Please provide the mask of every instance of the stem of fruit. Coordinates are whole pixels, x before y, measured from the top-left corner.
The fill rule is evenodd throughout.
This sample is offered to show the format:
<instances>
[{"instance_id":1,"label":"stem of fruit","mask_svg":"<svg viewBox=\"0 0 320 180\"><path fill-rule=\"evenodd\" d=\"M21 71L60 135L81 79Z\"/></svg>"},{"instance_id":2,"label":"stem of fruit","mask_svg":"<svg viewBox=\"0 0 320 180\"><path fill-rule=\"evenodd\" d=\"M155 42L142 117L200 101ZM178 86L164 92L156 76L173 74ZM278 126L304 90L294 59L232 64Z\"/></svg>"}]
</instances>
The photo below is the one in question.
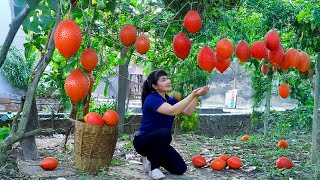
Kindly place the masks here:
<instances>
[{"instance_id":1,"label":"stem of fruit","mask_svg":"<svg viewBox=\"0 0 320 180\"><path fill-rule=\"evenodd\" d=\"M84 116L89 113L89 106L91 97L92 89L93 85L91 88L91 85L90 85L90 86L88 93L86 97L84 106L83 115ZM89 79L92 79L90 78L92 77L92 73L89 73L88 75ZM90 81L90 83L91 84L91 82L91 80L88 80Z\"/></svg>"},{"instance_id":2,"label":"stem of fruit","mask_svg":"<svg viewBox=\"0 0 320 180\"><path fill-rule=\"evenodd\" d=\"M70 116L72 119L76 119L77 111L77 103L72 103L72 107L73 105L72 110Z\"/></svg>"}]
</instances>

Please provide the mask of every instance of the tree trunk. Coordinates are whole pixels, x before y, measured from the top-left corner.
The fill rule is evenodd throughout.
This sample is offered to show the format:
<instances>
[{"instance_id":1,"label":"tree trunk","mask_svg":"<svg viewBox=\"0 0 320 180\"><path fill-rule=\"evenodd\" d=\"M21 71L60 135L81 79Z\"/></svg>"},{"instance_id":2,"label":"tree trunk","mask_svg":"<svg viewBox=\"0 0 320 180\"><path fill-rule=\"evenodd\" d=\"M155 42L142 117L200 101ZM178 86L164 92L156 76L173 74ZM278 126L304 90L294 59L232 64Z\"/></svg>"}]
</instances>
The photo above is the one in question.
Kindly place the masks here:
<instances>
[{"instance_id":1,"label":"tree trunk","mask_svg":"<svg viewBox=\"0 0 320 180\"><path fill-rule=\"evenodd\" d=\"M36 67L37 69L32 73L33 77L31 77L32 81L32 82L28 84L28 88L26 93L25 95L26 97L22 112L22 115L19 122L17 131L10 134L5 140L0 142L0 167L2 167L5 163L13 144L19 141L23 138L31 136L42 132L42 130L40 129L36 129L35 131L27 132L26 131L27 124L29 119L32 102L35 94L36 88L43 73L50 61L51 61L53 52L55 48L53 39L53 35L57 26L60 21L61 12L60 10L60 6L56 6L58 7L56 20L52 31L48 34L48 43L46 49L47 49L47 53L43 56L42 57L39 62L40 62L38 67Z\"/></svg>"},{"instance_id":2,"label":"tree trunk","mask_svg":"<svg viewBox=\"0 0 320 180\"><path fill-rule=\"evenodd\" d=\"M38 155L38 151L35 140L35 135L19 140L22 148L24 158L29 159L36 159ZM35 98L33 98L30 115L28 121L26 129L26 133L27 132L34 130L38 128L38 112Z\"/></svg>"},{"instance_id":3,"label":"tree trunk","mask_svg":"<svg viewBox=\"0 0 320 180\"><path fill-rule=\"evenodd\" d=\"M120 119L118 128L119 132L119 134L123 134L124 133L125 115L126 112L125 111L126 100L128 91L128 75L129 77L128 67L131 57L133 51L131 49L130 53L129 51L130 49L126 47L122 49L121 56L121 60L125 60L125 62L123 65L119 65L118 80L118 93L117 98L116 111L118 112ZM129 52L129 57L127 54Z\"/></svg>"},{"instance_id":4,"label":"tree trunk","mask_svg":"<svg viewBox=\"0 0 320 180\"><path fill-rule=\"evenodd\" d=\"M319 80L320 62L320 53L318 53L318 56L316 60L316 66L315 70L316 76L314 81L315 85L314 98L314 106L313 115L312 134L312 138L311 155L311 162L312 164L316 164L317 162L317 143L318 125L318 118L319 92Z\"/></svg>"},{"instance_id":5,"label":"tree trunk","mask_svg":"<svg viewBox=\"0 0 320 180\"><path fill-rule=\"evenodd\" d=\"M266 103L264 117L264 136L267 136L268 130L268 120L270 112L271 95L272 89L272 84L273 74L268 74L268 84L270 87L268 90L267 94L266 95Z\"/></svg>"}]
</instances>

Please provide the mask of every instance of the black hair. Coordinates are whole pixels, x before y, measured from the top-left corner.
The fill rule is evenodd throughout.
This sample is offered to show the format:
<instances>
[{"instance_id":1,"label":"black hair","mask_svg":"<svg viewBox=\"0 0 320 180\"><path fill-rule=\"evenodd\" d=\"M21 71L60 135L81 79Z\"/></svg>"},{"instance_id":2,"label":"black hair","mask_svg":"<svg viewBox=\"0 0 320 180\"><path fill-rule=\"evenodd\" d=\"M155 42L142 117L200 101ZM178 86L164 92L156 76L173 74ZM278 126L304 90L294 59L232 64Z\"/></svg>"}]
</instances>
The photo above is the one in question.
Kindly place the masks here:
<instances>
[{"instance_id":1,"label":"black hair","mask_svg":"<svg viewBox=\"0 0 320 180\"><path fill-rule=\"evenodd\" d=\"M157 70L153 71L149 74L147 78L144 82L142 88L142 105L143 105L146 98L150 93L153 93L151 92L156 90L152 87L152 84L157 85L157 82L161 76L167 76L167 73L163 70Z\"/></svg>"}]
</instances>

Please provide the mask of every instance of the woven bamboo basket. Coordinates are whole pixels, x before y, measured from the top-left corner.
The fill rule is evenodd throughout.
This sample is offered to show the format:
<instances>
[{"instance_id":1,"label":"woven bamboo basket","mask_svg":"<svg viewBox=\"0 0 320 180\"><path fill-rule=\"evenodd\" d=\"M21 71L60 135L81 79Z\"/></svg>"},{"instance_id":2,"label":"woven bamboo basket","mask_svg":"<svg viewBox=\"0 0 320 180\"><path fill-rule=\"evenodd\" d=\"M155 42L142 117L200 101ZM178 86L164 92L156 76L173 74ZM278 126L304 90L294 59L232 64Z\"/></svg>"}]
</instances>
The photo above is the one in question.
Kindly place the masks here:
<instances>
[{"instance_id":1,"label":"woven bamboo basket","mask_svg":"<svg viewBox=\"0 0 320 180\"><path fill-rule=\"evenodd\" d=\"M108 168L111 162L114 152L117 140L117 135L118 133L117 126L101 126L91 125L80 121L76 121L75 124L74 153L75 151L75 168L87 172L98 172L99 169L104 168Z\"/></svg>"}]
</instances>

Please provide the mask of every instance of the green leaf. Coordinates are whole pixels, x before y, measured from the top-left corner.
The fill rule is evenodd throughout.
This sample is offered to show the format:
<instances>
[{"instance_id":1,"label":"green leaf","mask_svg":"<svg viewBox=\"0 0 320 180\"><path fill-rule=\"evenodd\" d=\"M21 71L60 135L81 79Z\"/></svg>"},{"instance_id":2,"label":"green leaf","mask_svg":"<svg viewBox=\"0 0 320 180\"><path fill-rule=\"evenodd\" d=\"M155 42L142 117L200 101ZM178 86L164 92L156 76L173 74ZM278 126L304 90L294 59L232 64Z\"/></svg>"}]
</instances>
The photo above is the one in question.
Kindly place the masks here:
<instances>
[{"instance_id":1,"label":"green leaf","mask_svg":"<svg viewBox=\"0 0 320 180\"><path fill-rule=\"evenodd\" d=\"M107 97L108 95L108 89L110 82L107 78L105 81L104 94L104 96Z\"/></svg>"}]
</instances>

